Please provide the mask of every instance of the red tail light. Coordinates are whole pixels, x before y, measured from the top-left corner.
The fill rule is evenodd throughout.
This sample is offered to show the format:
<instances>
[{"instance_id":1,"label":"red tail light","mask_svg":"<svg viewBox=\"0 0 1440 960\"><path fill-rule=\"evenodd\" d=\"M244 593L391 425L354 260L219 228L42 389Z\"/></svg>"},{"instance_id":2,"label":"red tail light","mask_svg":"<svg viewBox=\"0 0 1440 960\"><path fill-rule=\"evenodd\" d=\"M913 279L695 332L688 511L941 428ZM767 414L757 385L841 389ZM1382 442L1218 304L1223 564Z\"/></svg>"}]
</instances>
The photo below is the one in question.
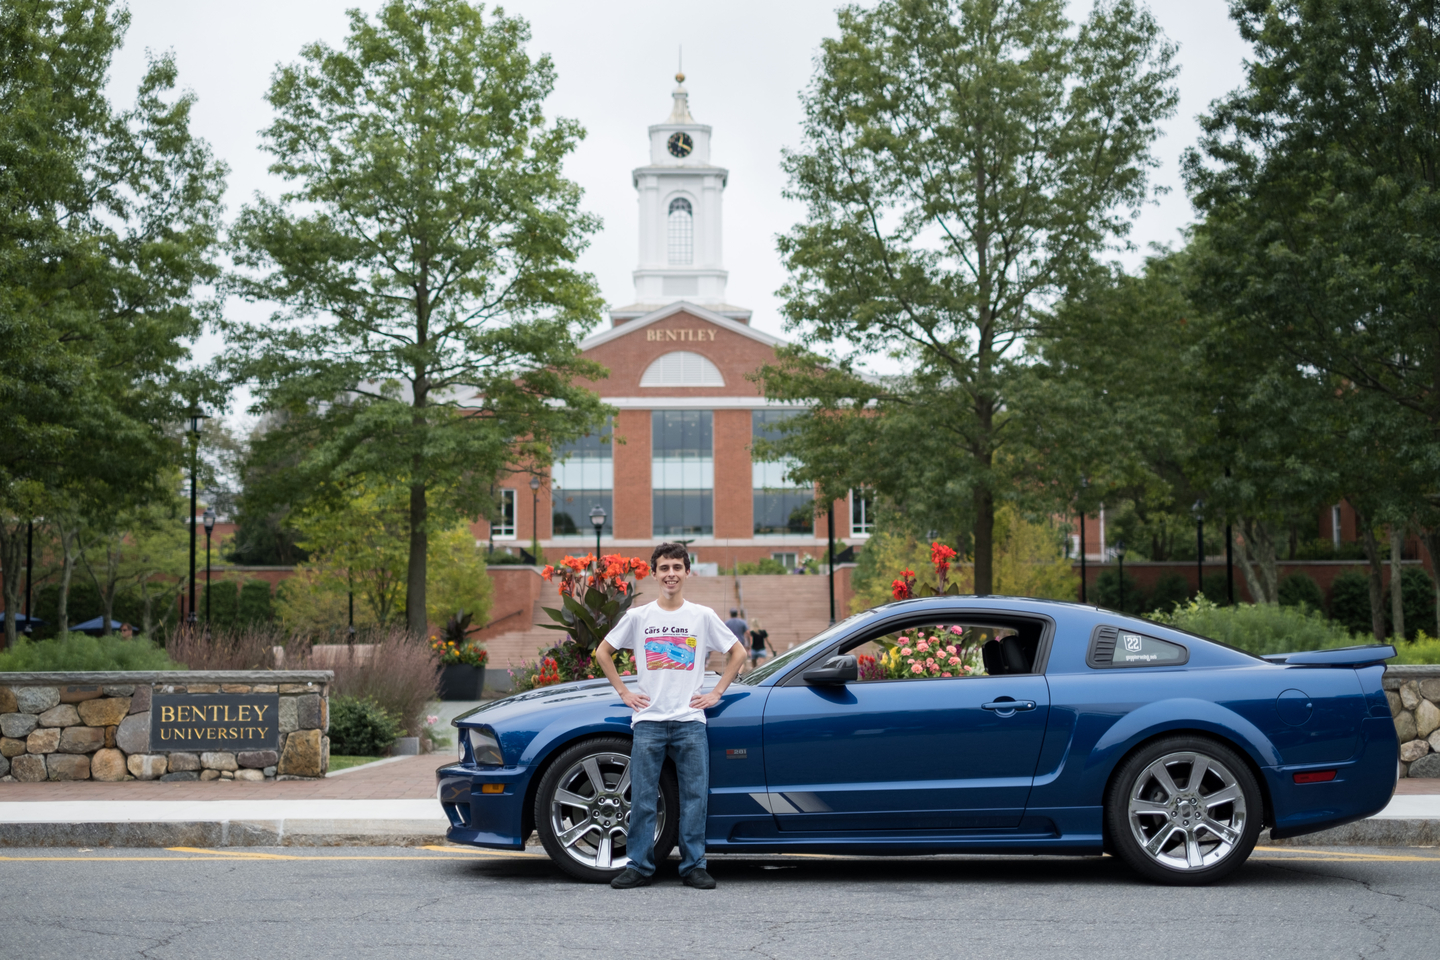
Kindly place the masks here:
<instances>
[{"instance_id":1,"label":"red tail light","mask_svg":"<svg viewBox=\"0 0 1440 960\"><path fill-rule=\"evenodd\" d=\"M1293 775L1293 781L1297 784L1302 784L1334 781L1337 771L1332 769L1316 771L1298 772Z\"/></svg>"}]
</instances>

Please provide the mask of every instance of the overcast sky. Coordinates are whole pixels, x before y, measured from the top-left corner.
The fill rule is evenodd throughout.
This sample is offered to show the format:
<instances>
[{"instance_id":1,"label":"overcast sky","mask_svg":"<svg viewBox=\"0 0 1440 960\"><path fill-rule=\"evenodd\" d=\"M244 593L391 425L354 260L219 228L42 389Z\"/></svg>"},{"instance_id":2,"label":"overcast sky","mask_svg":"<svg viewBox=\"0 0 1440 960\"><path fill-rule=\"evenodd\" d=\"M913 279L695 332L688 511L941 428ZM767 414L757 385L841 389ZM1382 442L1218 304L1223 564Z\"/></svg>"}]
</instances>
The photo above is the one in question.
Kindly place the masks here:
<instances>
[{"instance_id":1,"label":"overcast sky","mask_svg":"<svg viewBox=\"0 0 1440 960\"><path fill-rule=\"evenodd\" d=\"M667 117L678 51L682 46L692 114L714 128L712 161L731 171L725 198L725 250L729 302L754 309L753 326L783 336L775 292L786 278L775 249L775 237L794 224L803 211L782 198L781 150L798 142L802 115L798 95L810 78L820 39L834 35L837 0L731 0L723 3L569 0L524 0L503 5L507 13L523 15L533 26L532 54L549 53L559 76L547 113L579 119L589 134L567 164L567 173L585 189L587 209L602 216L605 225L580 263L597 277L604 297L612 306L632 302L637 249L636 199L629 172L647 161L647 127ZM319 39L338 47L346 38L347 8L378 9L377 0L249 0L245 3L186 0L131 0L132 27L111 76L116 103L130 103L148 51L174 51L182 85L198 94L194 128L229 166L229 217L256 192L278 193L279 181L269 176L257 134L272 118L263 97L277 63L296 61L302 45ZM1174 244L1192 214L1179 179L1179 156L1199 135L1195 118L1213 99L1239 84L1245 48L1229 18L1224 0L1166 0L1153 8L1166 34L1179 44L1181 102L1157 149L1162 163L1154 182L1171 190L1141 216L1132 238L1139 245ZM208 336L196 352L202 358L220 347ZM1082 16L1091 4L1071 1L1071 16ZM242 317L254 309L231 303L231 316Z\"/></svg>"}]
</instances>

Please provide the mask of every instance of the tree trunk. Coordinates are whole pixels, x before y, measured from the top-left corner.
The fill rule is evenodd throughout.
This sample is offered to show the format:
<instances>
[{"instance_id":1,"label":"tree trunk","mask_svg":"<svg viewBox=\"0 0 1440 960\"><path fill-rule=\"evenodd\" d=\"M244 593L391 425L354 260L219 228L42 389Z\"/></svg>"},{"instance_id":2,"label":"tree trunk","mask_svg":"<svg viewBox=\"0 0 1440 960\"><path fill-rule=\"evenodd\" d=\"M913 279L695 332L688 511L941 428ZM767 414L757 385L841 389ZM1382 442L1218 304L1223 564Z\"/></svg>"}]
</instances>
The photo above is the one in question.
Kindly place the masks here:
<instances>
[{"instance_id":1,"label":"tree trunk","mask_svg":"<svg viewBox=\"0 0 1440 960\"><path fill-rule=\"evenodd\" d=\"M1365 514L1357 506L1356 510L1357 524L1361 534L1361 540L1369 566L1369 589L1372 620L1372 632L1376 642L1383 642L1385 638L1385 620L1383 604L1383 566L1374 532Z\"/></svg>"},{"instance_id":2,"label":"tree trunk","mask_svg":"<svg viewBox=\"0 0 1440 960\"><path fill-rule=\"evenodd\" d=\"M24 552L23 521L13 528L11 523L0 519L0 588L3 592L6 615L4 623L5 649L13 648L18 639L16 618L21 608L21 581L24 570Z\"/></svg>"},{"instance_id":3,"label":"tree trunk","mask_svg":"<svg viewBox=\"0 0 1440 960\"><path fill-rule=\"evenodd\" d=\"M987 595L993 593L994 581L994 567L993 563L994 543L995 507L992 493L987 486L976 487L974 495L975 516L974 539L974 592L978 595Z\"/></svg>"},{"instance_id":4,"label":"tree trunk","mask_svg":"<svg viewBox=\"0 0 1440 960\"><path fill-rule=\"evenodd\" d=\"M1253 600L1257 603L1273 604L1278 602L1278 569L1274 541L1263 521L1255 518L1243 518L1241 525L1243 540L1239 554L1242 571Z\"/></svg>"},{"instance_id":5,"label":"tree trunk","mask_svg":"<svg viewBox=\"0 0 1440 960\"><path fill-rule=\"evenodd\" d=\"M1403 540L1405 529L1403 525L1391 525L1390 542L1391 608L1394 639L1404 641L1406 637L1403 608L1402 555Z\"/></svg>"},{"instance_id":6,"label":"tree trunk","mask_svg":"<svg viewBox=\"0 0 1440 960\"><path fill-rule=\"evenodd\" d=\"M78 527L68 527L62 519L59 531L62 549L62 572L58 599L57 630L60 635L68 632L69 623L68 616L68 598L76 561L76 545L78 538Z\"/></svg>"},{"instance_id":7,"label":"tree trunk","mask_svg":"<svg viewBox=\"0 0 1440 960\"><path fill-rule=\"evenodd\" d=\"M1435 636L1440 638L1440 526L1428 531L1422 531L1421 537L1430 558L1431 566L1430 574L1435 596L1435 607L1436 613Z\"/></svg>"},{"instance_id":8,"label":"tree trunk","mask_svg":"<svg viewBox=\"0 0 1440 960\"><path fill-rule=\"evenodd\" d=\"M410 539L407 569L406 620L409 631L417 637L424 636L428 625L426 613L427 533L427 509L426 488L422 483L410 487Z\"/></svg>"}]
</instances>

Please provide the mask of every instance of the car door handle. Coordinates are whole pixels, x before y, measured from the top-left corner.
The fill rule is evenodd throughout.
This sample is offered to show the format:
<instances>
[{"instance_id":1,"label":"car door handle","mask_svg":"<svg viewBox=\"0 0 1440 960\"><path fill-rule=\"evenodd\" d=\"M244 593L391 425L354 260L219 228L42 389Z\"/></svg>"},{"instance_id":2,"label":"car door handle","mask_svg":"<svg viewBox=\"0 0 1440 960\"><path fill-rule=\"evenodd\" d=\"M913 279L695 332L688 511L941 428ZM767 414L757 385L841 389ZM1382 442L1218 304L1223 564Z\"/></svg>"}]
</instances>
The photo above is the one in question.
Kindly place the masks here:
<instances>
[{"instance_id":1,"label":"car door handle","mask_svg":"<svg viewBox=\"0 0 1440 960\"><path fill-rule=\"evenodd\" d=\"M1000 716L1009 716L1018 711L1027 711L1035 709L1037 705L1035 701L1025 700L1018 701L1014 700L998 700L982 704L982 709L994 711Z\"/></svg>"}]
</instances>

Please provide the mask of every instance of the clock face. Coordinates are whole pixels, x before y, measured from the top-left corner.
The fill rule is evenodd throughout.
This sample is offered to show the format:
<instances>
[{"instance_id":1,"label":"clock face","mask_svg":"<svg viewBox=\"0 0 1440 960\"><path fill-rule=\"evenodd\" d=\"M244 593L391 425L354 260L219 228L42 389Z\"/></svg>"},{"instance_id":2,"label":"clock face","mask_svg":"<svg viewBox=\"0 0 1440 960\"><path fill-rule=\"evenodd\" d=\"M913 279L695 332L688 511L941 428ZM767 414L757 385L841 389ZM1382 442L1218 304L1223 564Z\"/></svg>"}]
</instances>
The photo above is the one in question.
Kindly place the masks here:
<instances>
[{"instance_id":1,"label":"clock face","mask_svg":"<svg viewBox=\"0 0 1440 960\"><path fill-rule=\"evenodd\" d=\"M674 132L667 141L667 148L670 154L677 158L685 158L694 150L694 142L689 134L682 132Z\"/></svg>"}]
</instances>

